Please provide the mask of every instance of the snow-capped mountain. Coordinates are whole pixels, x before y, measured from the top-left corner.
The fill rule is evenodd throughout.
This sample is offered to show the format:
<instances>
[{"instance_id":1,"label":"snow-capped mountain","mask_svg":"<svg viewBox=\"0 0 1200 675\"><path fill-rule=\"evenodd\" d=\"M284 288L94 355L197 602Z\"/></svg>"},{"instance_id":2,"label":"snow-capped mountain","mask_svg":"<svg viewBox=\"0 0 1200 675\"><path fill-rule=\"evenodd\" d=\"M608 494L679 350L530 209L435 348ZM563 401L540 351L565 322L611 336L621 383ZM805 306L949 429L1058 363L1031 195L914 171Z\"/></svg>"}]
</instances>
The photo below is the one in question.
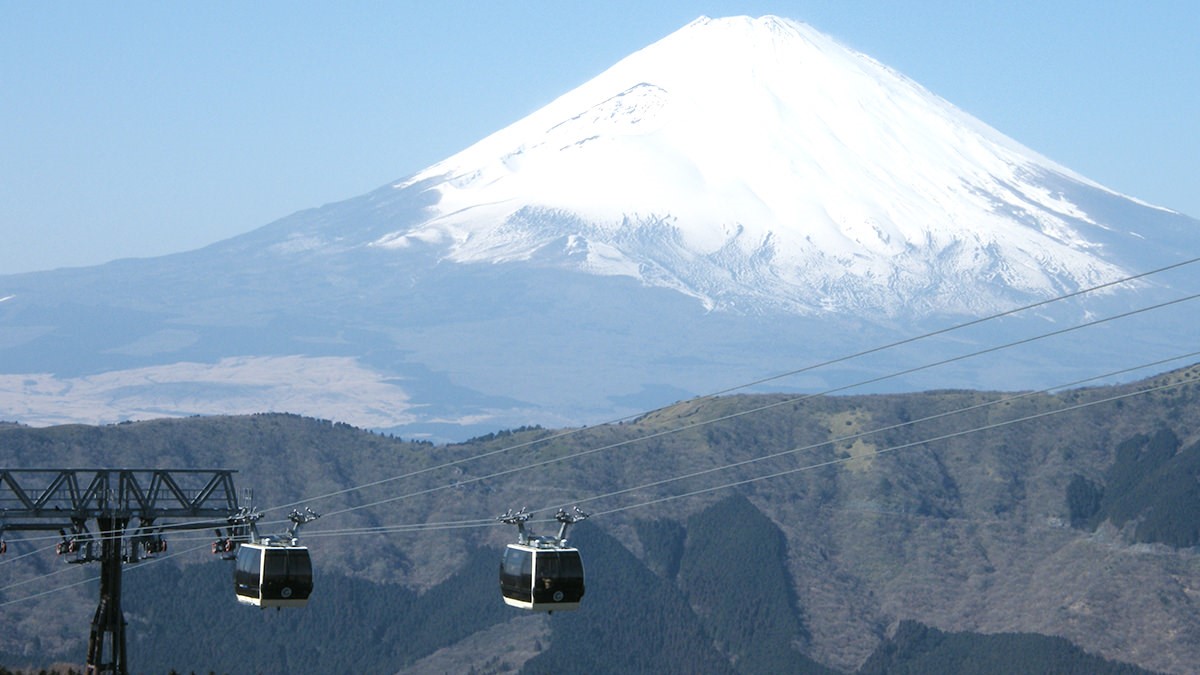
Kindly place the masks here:
<instances>
[{"instance_id":1,"label":"snow-capped mountain","mask_svg":"<svg viewBox=\"0 0 1200 675\"><path fill-rule=\"evenodd\" d=\"M514 124L413 176L352 199L295 214L252 232L193 252L82 269L0 277L0 418L38 424L216 413L288 411L443 439L526 424L561 425L606 420L821 362L912 335L1190 258L1200 249L1200 225L1193 219L1119 195L1027 149L896 72L803 24L774 17L696 20ZM942 387L1031 388L1114 370L1127 361L1175 355L1196 335L1194 313L1174 312L1157 324L1145 315L1133 326L1106 326L1098 332L888 382L891 389ZM808 391L863 380L1044 328L1106 311L1091 297L1064 308L854 361L769 386ZM1154 278L1109 290L1107 300L1127 309L1170 291L1180 278Z\"/></svg>"},{"instance_id":2,"label":"snow-capped mountain","mask_svg":"<svg viewBox=\"0 0 1200 675\"><path fill-rule=\"evenodd\" d=\"M1062 183L1103 188L1017 144L901 75L803 24L771 17L702 19L631 56L542 109L398 185L399 190L427 180L438 198L426 221L379 238L374 245L396 249L417 243L445 245L448 259L465 263L537 259L599 274L623 275L699 297L708 307L752 309L763 305L803 313L844 310L892 313L990 312L1010 305L1016 296L1050 296L1124 276L1121 266L1106 256L1103 243L1114 230L1061 190Z\"/></svg>"}]
</instances>

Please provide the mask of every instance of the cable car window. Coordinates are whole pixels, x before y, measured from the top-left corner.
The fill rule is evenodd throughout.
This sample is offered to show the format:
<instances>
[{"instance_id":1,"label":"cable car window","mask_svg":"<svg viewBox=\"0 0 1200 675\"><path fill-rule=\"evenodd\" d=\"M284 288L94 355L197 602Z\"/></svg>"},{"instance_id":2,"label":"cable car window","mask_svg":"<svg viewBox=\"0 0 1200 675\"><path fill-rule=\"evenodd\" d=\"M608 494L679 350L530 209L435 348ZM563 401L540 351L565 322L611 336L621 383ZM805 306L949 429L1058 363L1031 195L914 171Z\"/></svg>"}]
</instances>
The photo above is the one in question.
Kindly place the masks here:
<instances>
[{"instance_id":1,"label":"cable car window","mask_svg":"<svg viewBox=\"0 0 1200 675\"><path fill-rule=\"evenodd\" d=\"M562 551L555 555L558 565L558 578L561 584L583 584L583 561L578 552L572 551Z\"/></svg>"},{"instance_id":2,"label":"cable car window","mask_svg":"<svg viewBox=\"0 0 1200 675\"><path fill-rule=\"evenodd\" d=\"M531 582L532 573L533 553L514 548L507 548L502 564L502 573L506 576L510 577L513 584L528 587Z\"/></svg>"},{"instance_id":3,"label":"cable car window","mask_svg":"<svg viewBox=\"0 0 1200 675\"><path fill-rule=\"evenodd\" d=\"M536 577L533 592L534 603L578 603L584 594L584 586L582 562L577 551L571 550L559 550L557 551L539 551L536 562Z\"/></svg>"},{"instance_id":4,"label":"cable car window","mask_svg":"<svg viewBox=\"0 0 1200 675\"><path fill-rule=\"evenodd\" d=\"M533 552L512 547L507 547L501 563L500 580L503 594L511 598L527 602L531 600Z\"/></svg>"},{"instance_id":5,"label":"cable car window","mask_svg":"<svg viewBox=\"0 0 1200 675\"><path fill-rule=\"evenodd\" d=\"M241 546L236 559L235 576L235 581L237 592L244 595L257 595L259 591L260 581L261 550L247 546Z\"/></svg>"},{"instance_id":6,"label":"cable car window","mask_svg":"<svg viewBox=\"0 0 1200 675\"><path fill-rule=\"evenodd\" d=\"M288 575L298 587L306 584L311 584L312 578L312 570L311 559L307 550L298 551L294 550L289 551L287 562Z\"/></svg>"},{"instance_id":7,"label":"cable car window","mask_svg":"<svg viewBox=\"0 0 1200 675\"><path fill-rule=\"evenodd\" d=\"M571 551L543 553L546 558L548 576L553 576L559 583L570 584L582 583L584 575L581 558L577 552ZM539 557L538 565L540 573L543 563Z\"/></svg>"},{"instance_id":8,"label":"cable car window","mask_svg":"<svg viewBox=\"0 0 1200 675\"><path fill-rule=\"evenodd\" d=\"M538 577L545 581L559 579L559 558L556 553L544 552L539 557L537 567Z\"/></svg>"},{"instance_id":9,"label":"cable car window","mask_svg":"<svg viewBox=\"0 0 1200 675\"><path fill-rule=\"evenodd\" d=\"M276 580L289 579L288 560L289 556L285 550L280 549L278 550L269 550L267 553L263 570L264 579Z\"/></svg>"}]
</instances>

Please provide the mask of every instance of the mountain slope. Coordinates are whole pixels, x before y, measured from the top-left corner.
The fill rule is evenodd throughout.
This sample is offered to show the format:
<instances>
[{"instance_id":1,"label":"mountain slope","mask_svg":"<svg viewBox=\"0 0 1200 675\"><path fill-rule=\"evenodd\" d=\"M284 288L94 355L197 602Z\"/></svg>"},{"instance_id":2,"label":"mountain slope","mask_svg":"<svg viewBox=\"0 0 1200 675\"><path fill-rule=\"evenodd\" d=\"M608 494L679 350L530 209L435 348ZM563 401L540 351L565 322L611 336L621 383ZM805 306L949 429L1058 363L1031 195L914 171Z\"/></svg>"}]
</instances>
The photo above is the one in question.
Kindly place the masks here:
<instances>
[{"instance_id":1,"label":"mountain slope","mask_svg":"<svg viewBox=\"0 0 1200 675\"><path fill-rule=\"evenodd\" d=\"M296 412L424 438L457 440L507 426L593 424L840 357L994 312L1187 259L1200 249L1200 223L1121 196L1031 152L881 64L799 23L773 17L701 19L631 56L537 112L422 172L356 198L296 213L252 232L196 251L87 268L0 277L0 417L36 425L268 411ZM771 383L776 389L818 391L872 379L874 391L945 387L1022 388L1049 386L1192 350L1196 313L1170 310L1029 347L947 365L927 374L915 367L1188 293L1194 276L1187 268L935 340Z\"/></svg>"},{"instance_id":2,"label":"mountain slope","mask_svg":"<svg viewBox=\"0 0 1200 675\"><path fill-rule=\"evenodd\" d=\"M335 673L339 657L378 673L393 668L500 671L502 667L538 672L574 668L594 672L775 672L820 664L839 671L953 662L967 654L1001 654L1015 644L1086 669L1096 656L1170 673L1194 673L1200 663L1200 557L1193 543L1164 530L1140 531L1165 504L1197 506L1194 492L1151 495L1167 463L1192 464L1200 450L1200 365L1132 384L1017 397L991 392L957 391L794 400L780 395L730 397L681 404L633 422L574 430L522 430L449 447L408 443L329 422L281 415L166 420L101 427L0 428L0 445L15 466L236 467L238 488L253 488L260 509L299 502L327 515L304 530L319 572L312 604L302 612L263 613L234 604L227 567L211 561L208 533L168 535L175 564L128 565L125 581L133 666L154 669L294 669L306 659ZM570 535L585 557L589 588L581 611L524 622L495 595L496 560L515 532L491 519L508 508L530 507L538 534L554 524L538 522L559 504L577 504L594 515ZM0 650L59 659L82 653L97 588L72 585L48 596L6 606ZM0 602L68 584L91 572L55 559L47 544L8 533L10 562L0 565ZM1097 524L1071 528L1071 486L1078 475L1101 486L1117 510ZM250 635L259 649L252 658L220 647ZM164 643L179 644L170 654L152 647ZM914 631L908 620L936 629ZM146 574L167 582L150 587Z\"/></svg>"}]
</instances>

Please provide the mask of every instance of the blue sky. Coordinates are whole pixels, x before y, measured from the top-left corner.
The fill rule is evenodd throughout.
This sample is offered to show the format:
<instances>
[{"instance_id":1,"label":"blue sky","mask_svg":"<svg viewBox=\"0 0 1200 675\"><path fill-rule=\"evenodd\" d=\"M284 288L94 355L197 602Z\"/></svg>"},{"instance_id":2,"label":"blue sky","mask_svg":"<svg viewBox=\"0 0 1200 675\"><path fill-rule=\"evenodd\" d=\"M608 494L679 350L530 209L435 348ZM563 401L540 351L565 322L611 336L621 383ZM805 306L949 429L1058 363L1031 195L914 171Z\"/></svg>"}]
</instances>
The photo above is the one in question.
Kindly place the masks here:
<instances>
[{"instance_id":1,"label":"blue sky","mask_svg":"<svg viewBox=\"0 0 1200 675\"><path fill-rule=\"evenodd\" d=\"M891 66L1027 146L1121 193L1200 217L1200 5L1193 0L1132 2L1058 0L994 2L829 0L761 2L534 1L464 0L322 3L301 1L58 3L0 0L0 275L189 250L257 228L292 212L361 194L423 168L506 126L700 15L773 14L802 20Z\"/></svg>"}]
</instances>

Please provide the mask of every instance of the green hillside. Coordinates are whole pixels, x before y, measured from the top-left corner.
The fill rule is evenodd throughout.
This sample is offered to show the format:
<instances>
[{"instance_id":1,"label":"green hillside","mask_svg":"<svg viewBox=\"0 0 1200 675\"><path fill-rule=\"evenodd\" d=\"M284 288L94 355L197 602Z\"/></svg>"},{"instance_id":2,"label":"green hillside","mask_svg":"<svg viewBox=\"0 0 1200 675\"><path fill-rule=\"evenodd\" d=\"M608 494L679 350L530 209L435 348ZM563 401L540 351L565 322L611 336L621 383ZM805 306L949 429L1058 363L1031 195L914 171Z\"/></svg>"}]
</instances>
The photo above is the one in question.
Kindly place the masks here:
<instances>
[{"instance_id":1,"label":"green hillside","mask_svg":"<svg viewBox=\"0 0 1200 675\"><path fill-rule=\"evenodd\" d=\"M4 468L85 467L233 468L269 521L285 515L276 506L301 502L326 515L303 530L317 565L316 591L304 610L260 611L235 604L228 564L207 554L211 533L171 534L168 560L125 566L125 602L131 664L137 672L324 672L855 673L950 672L1136 672L1131 666L1173 674L1200 670L1200 557L1197 550L1200 389L1191 384L1063 412L1058 411L1195 375L1191 369L1130 385L1031 396L960 391L854 397L734 396L679 404L630 423L573 430L511 429L451 447L409 442L330 422L279 414L149 421L101 427L0 427L0 462ZM45 597L6 604L0 620L0 664L11 669L82 661L96 592L94 566L65 566L51 553L9 532L10 551L0 562L0 603L51 590ZM581 611L529 615L501 604L495 579L501 551L516 531L492 519L509 508L529 507L540 519L571 503L596 514L569 533L585 557L588 587ZM1003 666L1006 652L1026 658Z\"/></svg>"}]
</instances>

